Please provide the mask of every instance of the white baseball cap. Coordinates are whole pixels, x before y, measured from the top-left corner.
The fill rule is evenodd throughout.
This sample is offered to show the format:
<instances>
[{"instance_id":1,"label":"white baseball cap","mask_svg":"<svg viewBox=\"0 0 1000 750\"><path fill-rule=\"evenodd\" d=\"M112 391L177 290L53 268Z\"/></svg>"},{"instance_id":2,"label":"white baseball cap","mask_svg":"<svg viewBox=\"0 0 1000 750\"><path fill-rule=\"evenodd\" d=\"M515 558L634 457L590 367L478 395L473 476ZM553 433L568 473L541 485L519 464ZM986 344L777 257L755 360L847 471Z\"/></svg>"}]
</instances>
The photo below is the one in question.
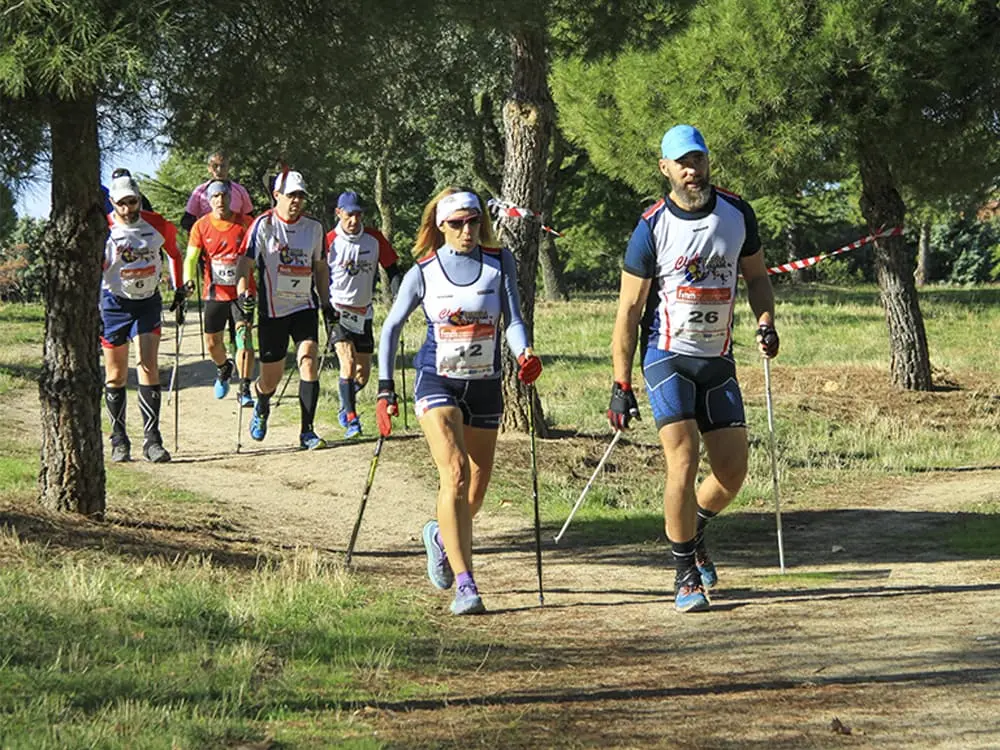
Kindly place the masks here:
<instances>
[{"instance_id":1,"label":"white baseball cap","mask_svg":"<svg viewBox=\"0 0 1000 750\"><path fill-rule=\"evenodd\" d=\"M296 192L308 193L304 179L301 173L296 171L290 171L283 175L279 174L275 181L275 190L286 195Z\"/></svg>"},{"instance_id":2,"label":"white baseball cap","mask_svg":"<svg viewBox=\"0 0 1000 750\"><path fill-rule=\"evenodd\" d=\"M130 197L140 198L140 193L138 187L134 180L128 176L121 176L113 180L109 189L109 196L112 202L116 204L125 198Z\"/></svg>"}]
</instances>

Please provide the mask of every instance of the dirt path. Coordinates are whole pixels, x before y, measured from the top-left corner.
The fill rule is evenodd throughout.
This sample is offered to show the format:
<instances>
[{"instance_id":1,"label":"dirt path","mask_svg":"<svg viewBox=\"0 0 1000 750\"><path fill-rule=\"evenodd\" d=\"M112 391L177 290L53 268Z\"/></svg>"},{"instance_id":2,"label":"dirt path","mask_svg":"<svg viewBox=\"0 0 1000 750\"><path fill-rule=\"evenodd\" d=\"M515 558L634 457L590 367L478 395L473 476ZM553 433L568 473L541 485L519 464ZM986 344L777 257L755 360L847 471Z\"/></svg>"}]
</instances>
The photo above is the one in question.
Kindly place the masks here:
<instances>
[{"instance_id":1,"label":"dirt path","mask_svg":"<svg viewBox=\"0 0 1000 750\"><path fill-rule=\"evenodd\" d=\"M492 644L475 672L420 677L441 687L443 698L369 707L359 715L381 740L397 747L840 748L1000 748L1000 537L990 552L960 556L946 552L938 534L961 506L1000 502L1000 471L923 476L904 485L887 483L853 503L824 511L792 510L784 515L788 576L777 575L772 516L745 512L718 526L713 542L722 579L709 614L675 615L664 548L651 542L575 546L572 529L562 545L545 544L545 608L538 608L531 530L526 521L489 508L477 521L477 571L491 615L448 624L457 629L489 634ZM199 362L193 337L185 343L181 382L197 384L181 390L181 448L170 466L135 465L135 470L215 498L238 536L278 545L312 545L336 554L345 548L373 451L373 441L337 445L312 453L296 452L298 407L294 397L278 409L267 439L235 455L236 412L233 397L217 402L210 393L213 368ZM378 468L355 559L357 574L385 576L426 593L432 611L443 613L449 599L426 583L419 529L432 512L435 487L394 456L389 443ZM965 512L968 534L1000 531L993 517ZM164 435L172 448L172 407L164 406ZM329 425L320 425L320 434L340 434ZM831 730L835 718L850 729Z\"/></svg>"}]
</instances>

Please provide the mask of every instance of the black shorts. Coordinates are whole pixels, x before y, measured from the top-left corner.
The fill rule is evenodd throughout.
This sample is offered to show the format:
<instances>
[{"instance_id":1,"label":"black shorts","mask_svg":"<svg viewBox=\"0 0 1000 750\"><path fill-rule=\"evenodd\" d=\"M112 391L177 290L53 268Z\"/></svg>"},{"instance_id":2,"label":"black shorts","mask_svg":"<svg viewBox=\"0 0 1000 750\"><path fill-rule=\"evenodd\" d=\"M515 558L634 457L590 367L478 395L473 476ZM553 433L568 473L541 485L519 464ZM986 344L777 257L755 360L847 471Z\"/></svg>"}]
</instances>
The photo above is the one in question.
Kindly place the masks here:
<instances>
[{"instance_id":1,"label":"black shorts","mask_svg":"<svg viewBox=\"0 0 1000 750\"><path fill-rule=\"evenodd\" d=\"M228 323L232 328L241 318L242 312L235 301L228 301L206 300L204 304L204 332L208 335L224 331Z\"/></svg>"},{"instance_id":2,"label":"black shorts","mask_svg":"<svg viewBox=\"0 0 1000 750\"><path fill-rule=\"evenodd\" d=\"M441 377L434 373L418 371L414 392L415 412L418 419L431 409L450 406L458 407L462 413L464 425L485 429L499 429L503 408L503 398L501 384L498 378L471 380Z\"/></svg>"},{"instance_id":3,"label":"black shorts","mask_svg":"<svg viewBox=\"0 0 1000 750\"><path fill-rule=\"evenodd\" d=\"M279 318L259 317L258 336L260 359L263 363L283 361L287 355L289 336L296 345L304 341L318 341L318 311L314 309L307 309Z\"/></svg>"},{"instance_id":4,"label":"black shorts","mask_svg":"<svg viewBox=\"0 0 1000 750\"><path fill-rule=\"evenodd\" d=\"M339 316L335 314L330 318L325 318L327 334L330 344L336 344L342 342L353 342L356 353L372 354L374 350L373 320L369 319L365 320L363 333L347 330L339 321Z\"/></svg>"}]
</instances>

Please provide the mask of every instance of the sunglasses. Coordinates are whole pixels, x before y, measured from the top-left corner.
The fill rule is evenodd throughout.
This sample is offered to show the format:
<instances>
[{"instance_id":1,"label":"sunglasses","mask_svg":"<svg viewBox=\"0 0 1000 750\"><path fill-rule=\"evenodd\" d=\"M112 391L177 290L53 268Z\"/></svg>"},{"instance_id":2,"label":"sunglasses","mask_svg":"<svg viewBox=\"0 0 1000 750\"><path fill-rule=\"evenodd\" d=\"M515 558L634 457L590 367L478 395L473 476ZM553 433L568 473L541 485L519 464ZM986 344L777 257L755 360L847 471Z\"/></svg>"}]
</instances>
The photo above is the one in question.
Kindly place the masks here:
<instances>
[{"instance_id":1,"label":"sunglasses","mask_svg":"<svg viewBox=\"0 0 1000 750\"><path fill-rule=\"evenodd\" d=\"M117 202L117 206L133 206L138 205L139 201L137 198L132 197L128 198L125 198Z\"/></svg>"},{"instance_id":2,"label":"sunglasses","mask_svg":"<svg viewBox=\"0 0 1000 750\"><path fill-rule=\"evenodd\" d=\"M481 216L473 216L463 219L456 219L446 220L444 223L454 230L462 230L465 226L476 227L481 223Z\"/></svg>"}]
</instances>

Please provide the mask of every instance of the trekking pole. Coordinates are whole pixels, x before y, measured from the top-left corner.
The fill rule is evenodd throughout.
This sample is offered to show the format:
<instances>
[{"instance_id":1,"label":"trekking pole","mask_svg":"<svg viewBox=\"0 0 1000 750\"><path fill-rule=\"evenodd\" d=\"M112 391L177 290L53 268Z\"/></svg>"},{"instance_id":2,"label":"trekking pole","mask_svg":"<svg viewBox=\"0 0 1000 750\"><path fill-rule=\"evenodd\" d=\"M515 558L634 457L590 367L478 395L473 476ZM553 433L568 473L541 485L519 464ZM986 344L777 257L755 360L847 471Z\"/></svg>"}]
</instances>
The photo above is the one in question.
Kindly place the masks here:
<instances>
[{"instance_id":1,"label":"trekking pole","mask_svg":"<svg viewBox=\"0 0 1000 750\"><path fill-rule=\"evenodd\" d=\"M779 557L780 573L785 574L785 566L783 544L782 522L780 509L779 488L775 440L775 432L769 362L769 358L764 356L764 365L767 414L768 422L773 489L775 503L777 538Z\"/></svg>"},{"instance_id":2,"label":"trekking pole","mask_svg":"<svg viewBox=\"0 0 1000 750\"><path fill-rule=\"evenodd\" d=\"M351 562L353 551L362 520L363 515L373 482L380 454L384 443L385 437L380 434L375 446L374 452L368 474L366 484L356 520L352 532L346 552L345 562L345 566L349 566Z\"/></svg>"},{"instance_id":3,"label":"trekking pole","mask_svg":"<svg viewBox=\"0 0 1000 750\"><path fill-rule=\"evenodd\" d=\"M199 323L201 346L201 355L203 361L206 357L204 339L204 326L202 314L202 304L200 286L200 268L199 273L195 275L195 280L197 300Z\"/></svg>"},{"instance_id":4,"label":"trekking pole","mask_svg":"<svg viewBox=\"0 0 1000 750\"><path fill-rule=\"evenodd\" d=\"M178 371L176 364L180 358L175 356L175 367L172 369L171 378L168 388L167 405L170 405L172 399L174 384L174 380ZM176 347L179 352L181 343L183 339L183 332L184 330L183 325L181 323L179 335L176 331L174 335L179 337Z\"/></svg>"},{"instance_id":5,"label":"trekking pole","mask_svg":"<svg viewBox=\"0 0 1000 750\"><path fill-rule=\"evenodd\" d=\"M620 439L624 431L618 430L615 434L612 440L580 495L558 535L554 536L554 541L558 543L568 527L570 522L581 505L587 493L619 439Z\"/></svg>"},{"instance_id":6,"label":"trekking pole","mask_svg":"<svg viewBox=\"0 0 1000 750\"><path fill-rule=\"evenodd\" d=\"M536 562L539 598L539 605L544 606L542 567L541 536L539 502L538 479L536 449L534 411L534 403L536 392L534 386L529 386L528 390L529 402L529 422L531 465L534 509L534 523L536 555Z\"/></svg>"},{"instance_id":7,"label":"trekking pole","mask_svg":"<svg viewBox=\"0 0 1000 750\"><path fill-rule=\"evenodd\" d=\"M183 309L184 304L182 301L177 308L175 322L175 360L172 378L171 392L173 392L174 405L174 453L178 452L179 434L179 380L178 376L179 366L181 332L183 329L183 320L184 316Z\"/></svg>"},{"instance_id":8,"label":"trekking pole","mask_svg":"<svg viewBox=\"0 0 1000 750\"><path fill-rule=\"evenodd\" d=\"M290 380L293 374L297 368L292 366L289 370L279 394L273 407L276 408L279 406L287 388Z\"/></svg>"},{"instance_id":9,"label":"trekking pole","mask_svg":"<svg viewBox=\"0 0 1000 750\"><path fill-rule=\"evenodd\" d=\"M402 390L402 398L403 406L402 410L404 430L408 430L407 405L407 395L406 382L405 339L401 334L400 340L399 355Z\"/></svg>"}]
</instances>

